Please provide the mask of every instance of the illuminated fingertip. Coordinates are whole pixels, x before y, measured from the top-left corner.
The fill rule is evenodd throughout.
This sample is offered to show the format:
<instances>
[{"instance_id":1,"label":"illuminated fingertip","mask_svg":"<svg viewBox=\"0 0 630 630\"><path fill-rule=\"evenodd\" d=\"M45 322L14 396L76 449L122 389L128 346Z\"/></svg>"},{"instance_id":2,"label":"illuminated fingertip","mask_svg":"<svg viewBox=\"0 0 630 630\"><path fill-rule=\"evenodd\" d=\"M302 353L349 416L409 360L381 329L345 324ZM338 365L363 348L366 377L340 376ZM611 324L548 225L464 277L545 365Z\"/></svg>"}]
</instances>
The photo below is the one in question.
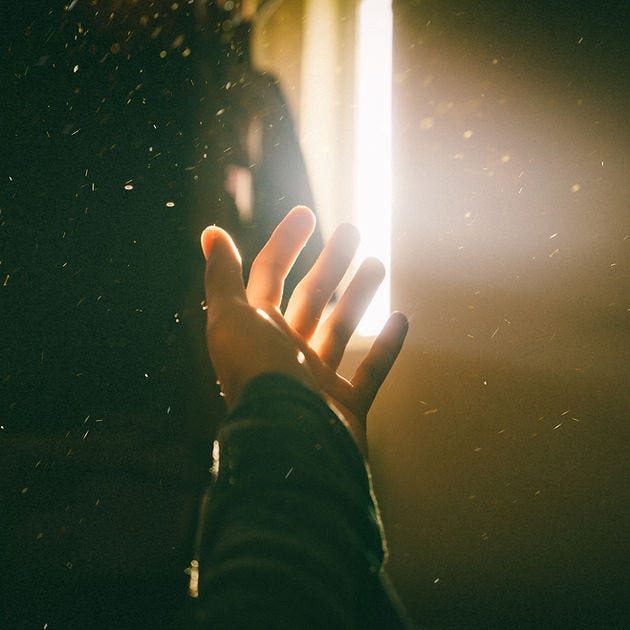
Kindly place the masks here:
<instances>
[{"instance_id":1,"label":"illuminated fingertip","mask_svg":"<svg viewBox=\"0 0 630 630\"><path fill-rule=\"evenodd\" d=\"M214 241L213 236L213 226L207 226L201 233L200 238L200 242L203 253L206 260L208 259Z\"/></svg>"},{"instance_id":2,"label":"illuminated fingertip","mask_svg":"<svg viewBox=\"0 0 630 630\"><path fill-rule=\"evenodd\" d=\"M367 257L362 264L363 267L369 269L373 273L382 279L385 277L386 271L385 267L382 261L375 257Z\"/></svg>"},{"instance_id":3,"label":"illuminated fingertip","mask_svg":"<svg viewBox=\"0 0 630 630\"><path fill-rule=\"evenodd\" d=\"M358 246L360 239L360 234L356 226L350 223L341 223L336 230L336 234L343 238L348 240L348 244L350 245Z\"/></svg>"},{"instance_id":4,"label":"illuminated fingertip","mask_svg":"<svg viewBox=\"0 0 630 630\"><path fill-rule=\"evenodd\" d=\"M289 215L292 221L298 222L306 227L307 225L313 229L316 223L316 218L314 214L308 207L301 205L295 207L290 211Z\"/></svg>"},{"instance_id":5,"label":"illuminated fingertip","mask_svg":"<svg viewBox=\"0 0 630 630\"><path fill-rule=\"evenodd\" d=\"M208 259L211 251L218 250L217 255L226 254L229 248L240 265L242 262L242 258L236 245L230 235L223 229L215 225L211 225L204 229L201 235L201 242L205 257Z\"/></svg>"},{"instance_id":6,"label":"illuminated fingertip","mask_svg":"<svg viewBox=\"0 0 630 630\"><path fill-rule=\"evenodd\" d=\"M310 208L304 205L297 205L292 208L291 213L302 213L307 214L314 217L314 214Z\"/></svg>"}]
</instances>

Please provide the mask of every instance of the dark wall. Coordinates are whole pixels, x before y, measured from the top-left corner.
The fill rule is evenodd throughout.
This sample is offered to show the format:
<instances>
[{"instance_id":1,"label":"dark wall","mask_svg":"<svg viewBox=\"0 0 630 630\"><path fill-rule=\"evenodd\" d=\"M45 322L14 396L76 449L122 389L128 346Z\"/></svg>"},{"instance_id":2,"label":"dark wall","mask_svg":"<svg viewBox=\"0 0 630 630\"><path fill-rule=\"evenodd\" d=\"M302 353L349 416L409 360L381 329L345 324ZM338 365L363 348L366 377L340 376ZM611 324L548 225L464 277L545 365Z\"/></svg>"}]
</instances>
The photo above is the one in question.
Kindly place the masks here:
<instances>
[{"instance_id":1,"label":"dark wall","mask_svg":"<svg viewBox=\"0 0 630 630\"><path fill-rule=\"evenodd\" d=\"M399 2L395 3L394 116L394 305L411 315L410 335L399 364L376 404L370 427L370 449L391 548L391 573L416 619L430 627L624 627L628 622L628 421L630 410L628 356L628 237L630 200L627 187L628 17L623 3Z\"/></svg>"},{"instance_id":2,"label":"dark wall","mask_svg":"<svg viewBox=\"0 0 630 630\"><path fill-rule=\"evenodd\" d=\"M210 3L207 23L199 24L189 2L90 0L75 3L53 2L1 7L0 74L0 432L3 529L1 626L6 627L161 627L178 615L187 595L185 569L191 558L199 492L205 486L213 432L224 410L205 351L200 229L213 222L231 230L249 263L274 226L295 203L310 203L310 194L291 121L273 77L260 75L247 64L247 23L228 28L233 17ZM257 224L240 226L235 205L224 187L226 165L248 166L237 145L248 115L258 107L262 122L265 159L254 176L266 180L257 198Z\"/></svg>"},{"instance_id":3,"label":"dark wall","mask_svg":"<svg viewBox=\"0 0 630 630\"><path fill-rule=\"evenodd\" d=\"M53 2L2 8L0 195L0 310L0 388L3 537L1 626L6 627L158 627L183 605L199 489L204 484L210 428L223 410L214 393L208 364L199 363L190 350L198 345L203 358L201 258L190 215L192 167L201 159L204 129L196 129L190 103L200 100L192 82L194 65L165 42L176 36L168 19L160 41L139 27L130 39L124 17L88 11L92 3L79 3L71 14ZM177 27L189 38L191 19L181 18ZM166 47L168 58L158 56Z\"/></svg>"}]
</instances>

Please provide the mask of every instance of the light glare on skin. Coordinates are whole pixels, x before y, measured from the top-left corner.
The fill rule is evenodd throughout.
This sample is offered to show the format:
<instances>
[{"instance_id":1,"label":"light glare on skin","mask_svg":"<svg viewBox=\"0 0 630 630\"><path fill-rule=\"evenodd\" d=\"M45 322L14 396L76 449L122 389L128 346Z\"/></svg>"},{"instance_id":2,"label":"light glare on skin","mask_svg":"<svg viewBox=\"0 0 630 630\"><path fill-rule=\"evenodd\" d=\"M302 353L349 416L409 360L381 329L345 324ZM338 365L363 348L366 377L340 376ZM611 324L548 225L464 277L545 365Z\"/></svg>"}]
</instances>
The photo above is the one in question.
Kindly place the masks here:
<instances>
[{"instance_id":1,"label":"light glare on skin","mask_svg":"<svg viewBox=\"0 0 630 630\"><path fill-rule=\"evenodd\" d=\"M263 309L257 307L256 312L267 321L275 325L275 321L274 323L272 319Z\"/></svg>"}]
</instances>

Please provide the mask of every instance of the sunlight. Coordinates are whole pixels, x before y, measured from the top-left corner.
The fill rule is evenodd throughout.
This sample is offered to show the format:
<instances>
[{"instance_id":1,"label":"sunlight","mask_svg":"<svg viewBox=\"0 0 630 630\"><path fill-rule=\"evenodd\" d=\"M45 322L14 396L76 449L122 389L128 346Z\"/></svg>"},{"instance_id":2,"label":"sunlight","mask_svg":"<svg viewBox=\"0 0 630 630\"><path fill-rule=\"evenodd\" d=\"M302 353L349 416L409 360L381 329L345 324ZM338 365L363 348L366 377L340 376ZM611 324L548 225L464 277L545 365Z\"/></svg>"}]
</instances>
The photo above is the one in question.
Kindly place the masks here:
<instances>
[{"instance_id":1,"label":"sunlight","mask_svg":"<svg viewBox=\"0 0 630 630\"><path fill-rule=\"evenodd\" d=\"M391 215L391 85L392 61L392 17L391 0L363 0L359 12L359 20L357 58L357 116L355 148L356 169L355 174L355 221L361 234L360 258L375 256L384 263L387 271L385 279L371 306L360 323L358 331L361 335L370 336L378 333L389 314L390 303Z\"/></svg>"}]
</instances>

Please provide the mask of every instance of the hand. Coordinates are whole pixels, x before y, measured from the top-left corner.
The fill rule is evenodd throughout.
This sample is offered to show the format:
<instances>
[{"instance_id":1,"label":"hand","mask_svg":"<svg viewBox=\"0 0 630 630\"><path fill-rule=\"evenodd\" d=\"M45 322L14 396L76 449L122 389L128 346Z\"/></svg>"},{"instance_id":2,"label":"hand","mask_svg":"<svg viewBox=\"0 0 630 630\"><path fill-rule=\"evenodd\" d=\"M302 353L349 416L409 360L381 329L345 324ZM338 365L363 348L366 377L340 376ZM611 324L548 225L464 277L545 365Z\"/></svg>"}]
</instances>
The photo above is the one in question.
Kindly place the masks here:
<instances>
[{"instance_id":1,"label":"hand","mask_svg":"<svg viewBox=\"0 0 630 630\"><path fill-rule=\"evenodd\" d=\"M206 228L201 236L202 249L207 260L205 278L207 313L207 340L209 353L229 406L233 405L247 382L259 374L274 372L293 377L320 393L339 411L363 454L367 454L366 417L378 390L391 368L402 346L408 327L407 318L400 313L392 314L354 375L349 381L336 372L350 338L384 276L384 267L375 259L368 259L363 263L326 321L319 323L322 313L347 269L358 245L358 232L346 223L338 228L312 268L298 285L290 299L284 317L280 310L284 279L313 231L316 218L306 207L296 207L281 222L253 263L247 288L243 285L240 255L227 232L217 227Z\"/></svg>"}]
</instances>

